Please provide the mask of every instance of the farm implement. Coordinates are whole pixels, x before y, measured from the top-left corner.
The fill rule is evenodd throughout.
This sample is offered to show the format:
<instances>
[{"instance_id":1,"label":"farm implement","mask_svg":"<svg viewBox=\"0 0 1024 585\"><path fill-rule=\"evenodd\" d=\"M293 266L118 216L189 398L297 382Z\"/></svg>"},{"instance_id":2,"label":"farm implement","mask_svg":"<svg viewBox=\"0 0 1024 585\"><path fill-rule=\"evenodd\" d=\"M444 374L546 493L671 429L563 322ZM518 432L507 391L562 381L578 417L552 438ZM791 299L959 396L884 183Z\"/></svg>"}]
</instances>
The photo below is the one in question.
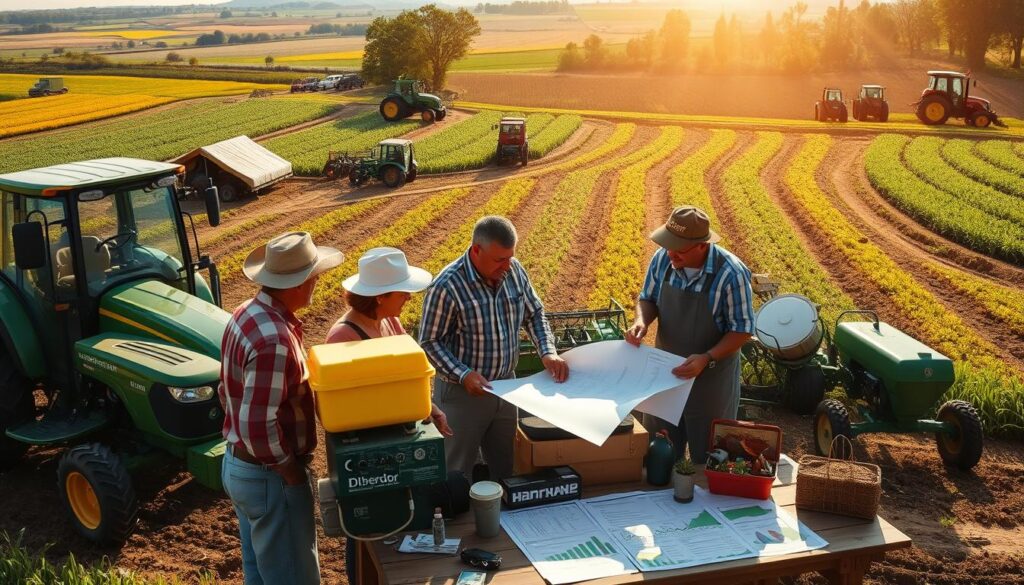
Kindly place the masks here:
<instances>
[{"instance_id":1,"label":"farm implement","mask_svg":"<svg viewBox=\"0 0 1024 585\"><path fill-rule=\"evenodd\" d=\"M933 419L935 403L955 382L953 364L950 359L903 332L879 320L875 311L856 310L840 312L832 329L821 322L817 305L801 295L791 294L775 295L771 289L762 288L758 293L769 299L760 306L755 321L756 336L743 348L745 389L747 398L780 389L784 401L799 414L813 414L815 449L821 455L829 454L833 438L840 435L851 439L862 434L881 432L892 433L931 432L935 434L939 453L945 463L969 470L979 461L984 446L979 414L970 403L953 399L940 406ZM824 398L826 391L838 386L845 390L847 400ZM852 316L868 317L870 320L843 320Z\"/></svg>"},{"instance_id":2,"label":"farm implement","mask_svg":"<svg viewBox=\"0 0 1024 585\"><path fill-rule=\"evenodd\" d=\"M200 255L193 225L191 240L197 243L194 257L178 198L179 165L126 158L111 158L72 163L0 175L0 197L3 203L0 290L0 471L16 465L30 446L65 446L57 468L58 491L76 531L94 543L122 542L134 528L139 508L130 471L148 468L162 453L181 458L199 483L220 490L221 432L223 414L216 392L220 369L220 342L230 315L220 308L220 287L216 267L207 256ZM219 225L218 189L211 186L204 194L210 226ZM209 284L199 272L209 271Z\"/></svg>"},{"instance_id":3,"label":"farm implement","mask_svg":"<svg viewBox=\"0 0 1024 585\"><path fill-rule=\"evenodd\" d=\"M600 341L621 340L625 338L626 324L626 312L616 300L610 299L608 308L593 310L576 310L561 312L550 312L546 313L554 337L557 350L561 352L580 346ZM520 340L520 354L516 372L517 377L528 376L544 369L540 356L532 340L522 332Z\"/></svg>"},{"instance_id":4,"label":"farm implement","mask_svg":"<svg viewBox=\"0 0 1024 585\"><path fill-rule=\"evenodd\" d=\"M321 175L330 179L337 179L347 175L352 186L361 186L371 179L378 179L390 188L397 188L416 179L418 172L418 166L414 156L413 142L406 139L387 139L382 141L366 155L361 157L352 156L348 153L330 152Z\"/></svg>"}]
</instances>

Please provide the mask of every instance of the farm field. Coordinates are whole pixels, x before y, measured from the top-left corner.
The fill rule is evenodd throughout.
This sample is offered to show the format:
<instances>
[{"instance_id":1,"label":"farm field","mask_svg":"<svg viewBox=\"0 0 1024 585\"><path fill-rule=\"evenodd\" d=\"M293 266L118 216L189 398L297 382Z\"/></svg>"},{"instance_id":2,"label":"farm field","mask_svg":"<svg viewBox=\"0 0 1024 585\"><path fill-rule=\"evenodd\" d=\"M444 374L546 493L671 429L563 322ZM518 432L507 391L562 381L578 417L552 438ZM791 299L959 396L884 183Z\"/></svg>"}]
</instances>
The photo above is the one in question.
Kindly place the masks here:
<instances>
[{"instance_id":1,"label":"farm field","mask_svg":"<svg viewBox=\"0 0 1024 585\"><path fill-rule=\"evenodd\" d=\"M101 76L68 76L64 81L70 91L66 94L35 98L27 98L27 90L38 80L37 76L4 73L0 78L0 95L19 98L0 102L0 138L61 127L133 112L184 99L236 95L250 92L254 89L283 89L283 86L239 82L188 80L165 80L129 77Z\"/></svg>"},{"instance_id":2,"label":"farm field","mask_svg":"<svg viewBox=\"0 0 1024 585\"><path fill-rule=\"evenodd\" d=\"M939 168L957 180L957 192L970 187L972 206L1015 223L1014 209L990 201L1013 202L1021 185L1011 176L1024 162L1024 141L996 134L916 137L865 128L859 133L811 132L802 127L752 131L741 127L711 129L667 121L618 123L547 114L531 114L531 129L536 139L561 124L567 140L550 157L528 167L490 167L449 176L423 176L412 185L394 193L376 185L350 190L346 182L287 181L266 196L233 205L222 226L200 228L200 246L218 261L223 276L225 305L231 308L254 292L238 268L251 247L284 230L309 230L319 242L341 248L349 259L340 267L322 277L313 305L303 315L307 340L321 339L344 308L337 283L354 270L359 255L372 246L393 245L405 249L411 262L436 272L465 250L474 220L492 212L510 216L521 232L518 253L549 310L606 306L610 297L627 302L636 296L653 245L645 235L664 220L671 206L690 202L708 208L729 249L734 251L756 271L768 271L782 280L782 291L802 293L822 304L823 319L849 308L874 308L882 318L958 361L958 383L951 392L979 404L990 434L985 457L972 474L941 467L931 438L923 436L870 435L859 439L858 456L883 466L882 514L914 539L915 546L872 565L867 583L998 583L1000 576L1024 572L1024 559L1014 552L1015 533L1024 528L1024 261L960 241L904 208L871 171L881 147L890 149L880 158L902 170L884 174L928 182L926 168ZM143 480L137 489L144 504L139 530L115 558L116 565L144 572L195 577L202 568L229 582L242 574L231 506L171 466ZM383 136L415 133L421 164L458 151L466 161L499 114L497 111L451 118L426 132L415 122L383 126L372 110L269 140L266 144L281 153L323 153L339 144L371 144ZM28 466L0 479L11 496L0 501L0 528L45 525L25 537L32 546L55 541L51 556L75 550L76 558L89 561L106 551L83 551L69 528L60 522L40 522L58 503L52 489L53 452L33 451ZM311 119L331 110L326 101L246 100L229 105L211 101L177 106L209 109L242 121L254 117L240 108L307 107L302 118ZM763 413L763 419L783 425L786 452L795 458L811 449L810 420L780 410ZM343 583L342 541L320 537L321 562L326 583ZM417 298L408 306L402 320L415 324L420 307ZM275 109L266 127L292 123ZM322 450L313 465L320 477L326 473ZM197 109L189 116L202 126L204 111ZM16 505L30 496L39 506ZM27 139L0 141L0 149Z\"/></svg>"}]
</instances>

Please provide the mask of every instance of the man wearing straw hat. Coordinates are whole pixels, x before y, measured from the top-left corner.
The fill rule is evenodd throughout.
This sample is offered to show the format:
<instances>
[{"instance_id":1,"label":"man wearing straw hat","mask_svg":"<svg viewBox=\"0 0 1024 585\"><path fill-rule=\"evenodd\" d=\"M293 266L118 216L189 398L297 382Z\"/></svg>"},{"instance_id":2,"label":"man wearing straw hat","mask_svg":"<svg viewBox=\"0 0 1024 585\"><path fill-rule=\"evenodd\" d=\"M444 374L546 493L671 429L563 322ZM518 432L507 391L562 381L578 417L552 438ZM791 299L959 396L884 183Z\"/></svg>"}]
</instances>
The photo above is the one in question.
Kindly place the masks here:
<instances>
[{"instance_id":1,"label":"man wearing straw hat","mask_svg":"<svg viewBox=\"0 0 1024 585\"><path fill-rule=\"evenodd\" d=\"M250 253L243 266L245 276L262 287L254 298L237 307L227 325L222 342L222 364L219 394L225 413L223 435L228 444L222 467L223 485L234 506L239 523L245 585L288 583L301 585L320 582L312 490L307 467L316 444L314 399L309 387L301 324L294 313L309 305L319 275L341 263L345 256L334 248L314 245L308 232L292 232L278 236Z\"/></svg>"},{"instance_id":2,"label":"man wearing straw hat","mask_svg":"<svg viewBox=\"0 0 1024 585\"><path fill-rule=\"evenodd\" d=\"M638 346L654 320L659 320L656 347L686 358L672 372L679 377L695 379L680 421L667 421L645 413L642 424L652 433L667 429L680 457L688 444L693 462L705 462L711 420L718 418L736 418L740 391L740 360L738 351L753 334L754 326L750 272L740 260L717 244L720 238L710 227L709 217L693 205L674 208L664 225L649 235L660 247L651 260L637 304L635 322L626 334L627 341Z\"/></svg>"}]
</instances>

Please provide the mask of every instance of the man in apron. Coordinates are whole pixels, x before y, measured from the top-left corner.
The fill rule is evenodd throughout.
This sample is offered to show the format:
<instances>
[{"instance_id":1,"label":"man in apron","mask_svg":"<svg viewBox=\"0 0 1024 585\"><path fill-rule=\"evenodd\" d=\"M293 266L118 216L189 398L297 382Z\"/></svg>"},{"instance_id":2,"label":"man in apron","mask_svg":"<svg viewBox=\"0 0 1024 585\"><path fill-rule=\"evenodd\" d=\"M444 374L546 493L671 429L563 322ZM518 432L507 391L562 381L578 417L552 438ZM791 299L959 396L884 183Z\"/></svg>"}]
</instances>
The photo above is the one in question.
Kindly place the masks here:
<instances>
[{"instance_id":1,"label":"man in apron","mask_svg":"<svg viewBox=\"0 0 1024 585\"><path fill-rule=\"evenodd\" d=\"M681 378L695 380L680 420L670 422L644 413L643 424L652 434L662 429L667 430L679 456L683 455L688 443L692 460L699 464L706 460L711 420L718 418L736 418L740 391L740 349L754 332L754 320L750 271L738 258L715 243L721 238L710 228L708 215L694 206L682 206L673 210L665 224L649 235L660 247L651 260L637 304L635 322L625 335L628 342L638 346L653 322L659 320L655 347L686 358L671 372Z\"/></svg>"}]
</instances>

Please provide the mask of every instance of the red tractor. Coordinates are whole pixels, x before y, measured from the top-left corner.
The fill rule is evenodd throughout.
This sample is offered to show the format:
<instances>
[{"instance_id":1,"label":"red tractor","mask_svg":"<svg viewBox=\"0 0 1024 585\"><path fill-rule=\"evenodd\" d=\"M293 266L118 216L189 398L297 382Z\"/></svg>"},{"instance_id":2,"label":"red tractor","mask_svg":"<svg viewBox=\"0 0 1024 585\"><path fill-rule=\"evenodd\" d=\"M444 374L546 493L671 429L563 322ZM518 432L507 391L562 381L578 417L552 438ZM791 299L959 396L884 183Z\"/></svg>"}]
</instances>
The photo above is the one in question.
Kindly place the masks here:
<instances>
[{"instance_id":1,"label":"red tractor","mask_svg":"<svg viewBox=\"0 0 1024 585\"><path fill-rule=\"evenodd\" d=\"M968 75L947 71L929 71L929 85L923 92L919 101L912 105L916 106L916 116L926 125L942 125L950 118L963 118L966 125L984 128L990 125L1005 126L992 109L989 101L982 98L969 96L969 91L972 81Z\"/></svg>"},{"instance_id":2,"label":"red tractor","mask_svg":"<svg viewBox=\"0 0 1024 585\"><path fill-rule=\"evenodd\" d=\"M881 122L887 122L889 114L889 107L885 97L885 90L883 86L877 85L862 85L860 92L857 98L853 100L852 107L852 113L854 118L859 121L866 121L869 117Z\"/></svg>"},{"instance_id":3,"label":"red tractor","mask_svg":"<svg viewBox=\"0 0 1024 585\"><path fill-rule=\"evenodd\" d=\"M496 158L499 165L507 161L518 162L523 166L528 165L529 147L525 117L503 117L496 126L499 130Z\"/></svg>"},{"instance_id":4,"label":"red tractor","mask_svg":"<svg viewBox=\"0 0 1024 585\"><path fill-rule=\"evenodd\" d=\"M846 123L848 119L848 113L846 105L843 99L841 89L825 87L823 91L821 100L815 103L815 120L824 122L830 120L835 120Z\"/></svg>"}]
</instances>

